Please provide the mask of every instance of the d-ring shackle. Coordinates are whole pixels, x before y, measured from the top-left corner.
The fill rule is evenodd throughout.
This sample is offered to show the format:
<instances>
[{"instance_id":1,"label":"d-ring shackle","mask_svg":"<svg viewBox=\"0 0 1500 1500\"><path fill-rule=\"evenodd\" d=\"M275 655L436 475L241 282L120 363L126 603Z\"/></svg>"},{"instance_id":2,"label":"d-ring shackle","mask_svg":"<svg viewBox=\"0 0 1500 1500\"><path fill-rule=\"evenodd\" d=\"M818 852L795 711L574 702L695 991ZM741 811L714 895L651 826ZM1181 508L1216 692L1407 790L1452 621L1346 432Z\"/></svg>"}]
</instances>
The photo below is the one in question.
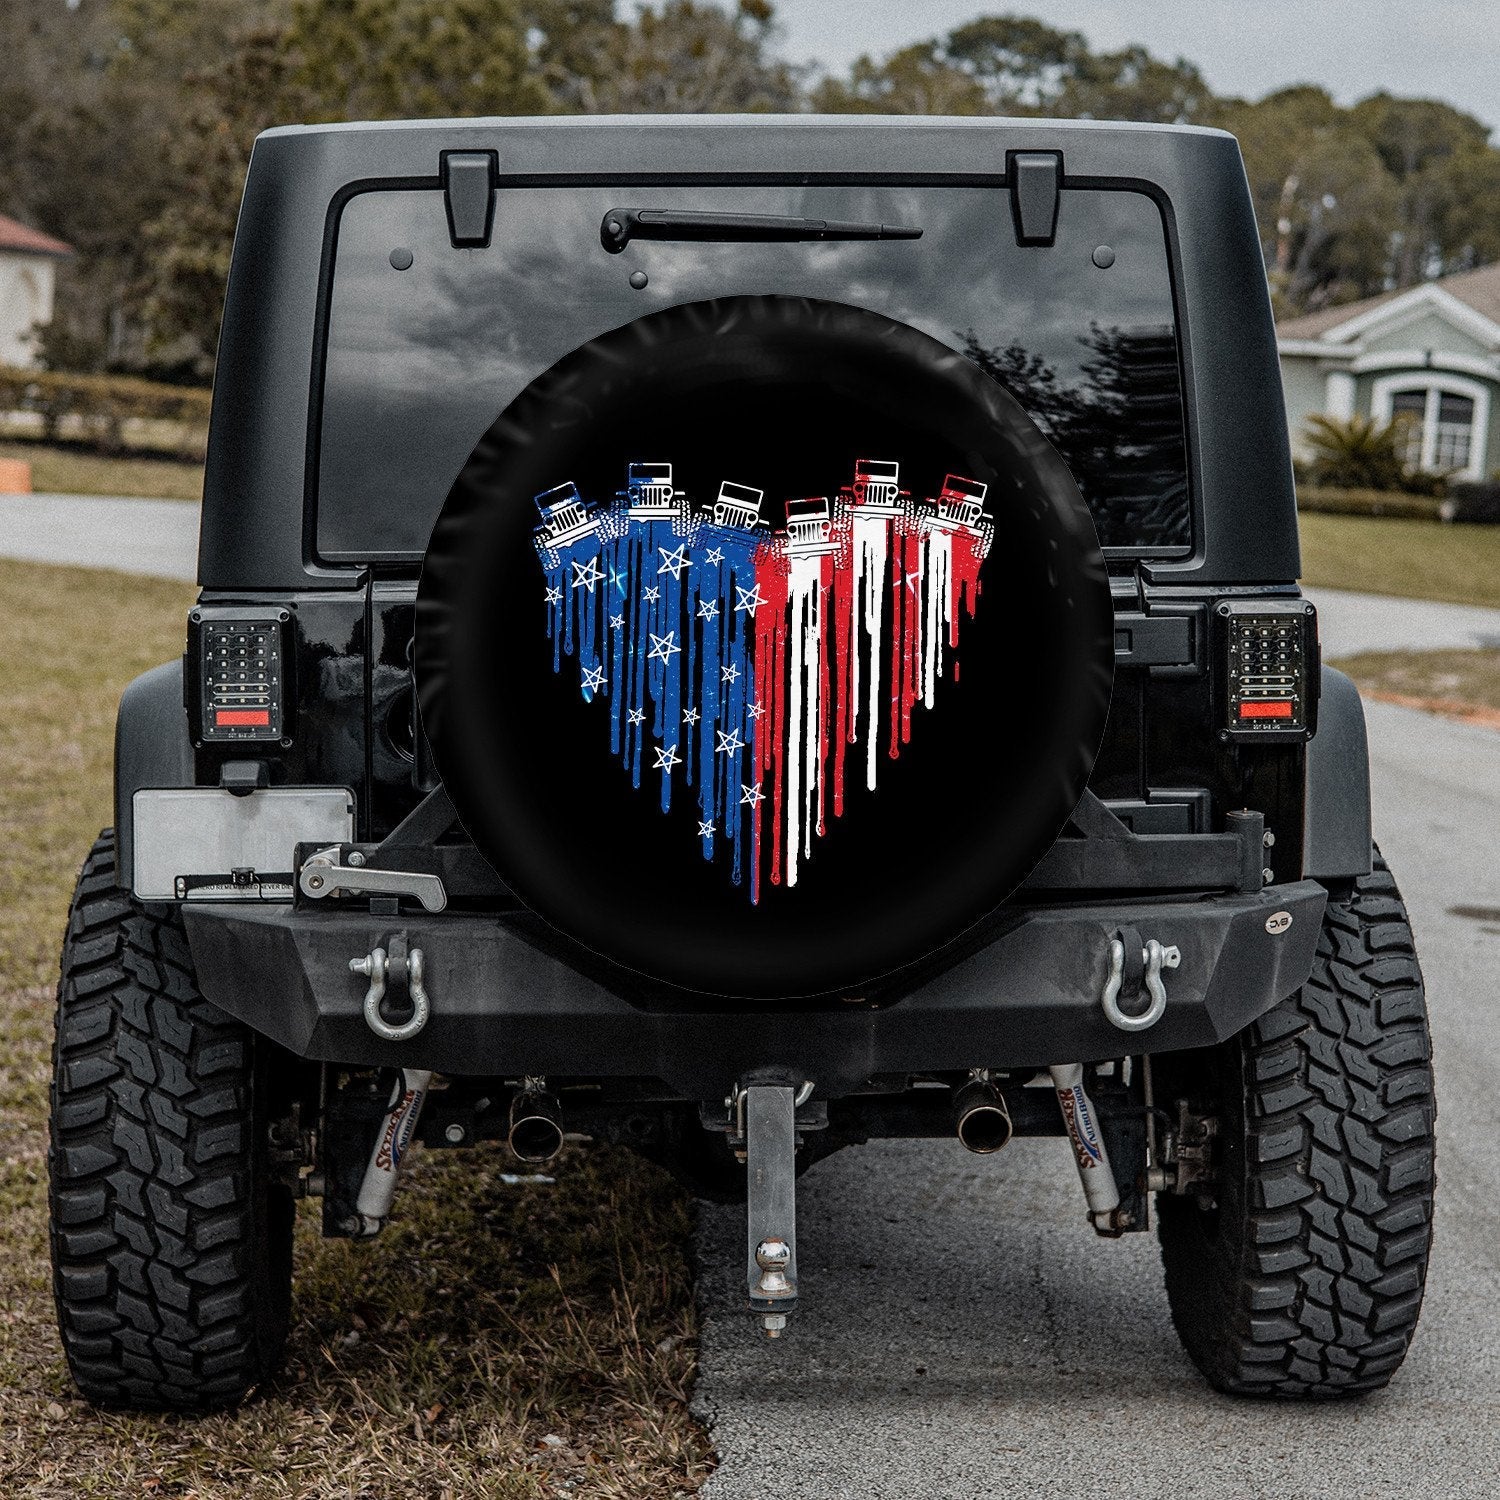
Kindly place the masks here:
<instances>
[{"instance_id":1,"label":"d-ring shackle","mask_svg":"<svg viewBox=\"0 0 1500 1500\"><path fill-rule=\"evenodd\" d=\"M1167 993L1161 974L1163 968L1177 968L1180 963L1180 950L1174 946L1164 946L1156 939L1149 939L1143 948L1144 984L1150 996L1148 1008L1140 1015L1130 1016L1122 1010L1119 1003L1124 974L1126 951L1124 942L1118 937L1110 943L1110 972L1101 995L1101 1004L1107 1018L1115 1027L1128 1032L1139 1032L1154 1026L1166 1011Z\"/></svg>"},{"instance_id":2,"label":"d-ring shackle","mask_svg":"<svg viewBox=\"0 0 1500 1500\"><path fill-rule=\"evenodd\" d=\"M389 1023L382 1014L382 1003L386 994L390 966L385 949L377 946L364 959L350 959L351 972L367 976L370 981L363 1005L364 1018L371 1031L381 1039L392 1042L403 1042L417 1035L426 1025L430 1016L430 1002L423 983L423 954L420 948L411 948L405 962L407 986L413 1008L412 1016L400 1024Z\"/></svg>"}]
</instances>

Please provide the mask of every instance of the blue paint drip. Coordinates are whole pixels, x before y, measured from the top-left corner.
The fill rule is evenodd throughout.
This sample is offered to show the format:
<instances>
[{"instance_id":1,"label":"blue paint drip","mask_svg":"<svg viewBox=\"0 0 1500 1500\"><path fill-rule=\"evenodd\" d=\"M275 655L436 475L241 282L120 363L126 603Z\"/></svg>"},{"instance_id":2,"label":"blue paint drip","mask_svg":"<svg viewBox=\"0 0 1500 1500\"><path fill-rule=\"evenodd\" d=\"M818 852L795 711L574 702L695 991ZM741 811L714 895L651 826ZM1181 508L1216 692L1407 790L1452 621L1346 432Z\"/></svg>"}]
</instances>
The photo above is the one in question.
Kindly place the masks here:
<instances>
[{"instance_id":1,"label":"blue paint drip","mask_svg":"<svg viewBox=\"0 0 1500 1500\"><path fill-rule=\"evenodd\" d=\"M545 521L535 539L547 581L547 627L557 673L565 656L575 658L584 700L607 697L610 707L610 746L639 788L643 770L660 770L660 810L670 812L675 768L680 766L685 784L695 788L702 856L712 861L718 832L730 842L733 882L740 885L751 824L744 796L759 726L746 710L756 699L751 650L754 622L749 610L735 610L739 591L755 588L755 555L766 534L690 516L685 506L662 518L630 516L631 495L622 491L609 506L585 503L570 484L537 499Z\"/></svg>"}]
</instances>

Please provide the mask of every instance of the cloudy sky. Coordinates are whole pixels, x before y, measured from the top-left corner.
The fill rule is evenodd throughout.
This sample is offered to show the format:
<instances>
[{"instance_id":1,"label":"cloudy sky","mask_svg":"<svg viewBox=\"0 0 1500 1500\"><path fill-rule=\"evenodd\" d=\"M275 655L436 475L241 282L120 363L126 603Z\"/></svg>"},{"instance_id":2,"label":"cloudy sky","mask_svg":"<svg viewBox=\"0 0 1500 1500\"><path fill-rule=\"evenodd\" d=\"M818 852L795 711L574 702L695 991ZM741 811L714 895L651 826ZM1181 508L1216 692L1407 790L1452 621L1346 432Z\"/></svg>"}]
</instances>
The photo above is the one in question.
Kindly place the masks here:
<instances>
[{"instance_id":1,"label":"cloudy sky","mask_svg":"<svg viewBox=\"0 0 1500 1500\"><path fill-rule=\"evenodd\" d=\"M1382 88L1401 94L1443 98L1500 128L1500 9L1495 0L1225 0L937 0L778 0L776 10L784 33L781 50L789 59L843 67L861 52L882 53L916 39L943 32L979 14L1012 11L1036 16L1055 26L1081 30L1095 48L1108 50L1136 40L1164 57L1183 56L1197 63L1215 91L1254 97L1291 83L1316 81L1345 103Z\"/></svg>"}]
</instances>

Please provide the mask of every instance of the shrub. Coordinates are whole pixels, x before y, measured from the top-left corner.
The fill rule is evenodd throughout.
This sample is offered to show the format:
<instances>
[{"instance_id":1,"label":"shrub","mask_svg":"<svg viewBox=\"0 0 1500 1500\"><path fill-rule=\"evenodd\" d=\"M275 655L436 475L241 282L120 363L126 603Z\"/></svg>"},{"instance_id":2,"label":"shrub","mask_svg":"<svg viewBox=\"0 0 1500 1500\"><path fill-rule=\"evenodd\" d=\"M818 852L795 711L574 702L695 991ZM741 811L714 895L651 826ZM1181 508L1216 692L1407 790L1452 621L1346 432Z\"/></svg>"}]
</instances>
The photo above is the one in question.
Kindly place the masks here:
<instances>
[{"instance_id":1,"label":"shrub","mask_svg":"<svg viewBox=\"0 0 1500 1500\"><path fill-rule=\"evenodd\" d=\"M1354 515L1385 516L1438 521L1451 518L1444 513L1448 503L1433 496L1418 495L1411 492L1354 488L1328 487L1299 483L1297 490L1297 506L1299 511Z\"/></svg>"},{"instance_id":2,"label":"shrub","mask_svg":"<svg viewBox=\"0 0 1500 1500\"><path fill-rule=\"evenodd\" d=\"M125 449L125 424L132 419L173 424L180 431L164 443L156 444L192 456L202 456L212 393L205 389L165 385L133 377L110 375L79 375L0 367L0 413L25 412L40 416L46 441L65 439L86 443L110 454Z\"/></svg>"},{"instance_id":3,"label":"shrub","mask_svg":"<svg viewBox=\"0 0 1500 1500\"><path fill-rule=\"evenodd\" d=\"M1445 519L1461 522L1488 524L1500 524L1500 478L1487 481L1451 481L1448 488L1448 498L1444 503Z\"/></svg>"},{"instance_id":4,"label":"shrub","mask_svg":"<svg viewBox=\"0 0 1500 1500\"><path fill-rule=\"evenodd\" d=\"M1318 413L1306 419L1307 476L1313 485L1324 487L1385 491L1409 490L1417 476L1410 474L1404 461L1405 431L1402 422L1379 423L1373 418L1355 415L1343 420Z\"/></svg>"}]
</instances>

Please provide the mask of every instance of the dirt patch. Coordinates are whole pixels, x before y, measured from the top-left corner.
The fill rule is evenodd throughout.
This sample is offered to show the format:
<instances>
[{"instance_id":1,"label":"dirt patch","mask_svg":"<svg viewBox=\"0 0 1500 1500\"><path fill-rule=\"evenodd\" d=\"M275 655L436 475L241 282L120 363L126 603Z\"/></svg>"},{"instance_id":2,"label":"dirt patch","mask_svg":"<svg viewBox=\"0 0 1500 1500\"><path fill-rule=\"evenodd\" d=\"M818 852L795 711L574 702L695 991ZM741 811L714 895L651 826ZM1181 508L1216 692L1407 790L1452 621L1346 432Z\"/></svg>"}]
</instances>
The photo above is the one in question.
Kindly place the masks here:
<instances>
[{"instance_id":1,"label":"dirt patch","mask_svg":"<svg viewBox=\"0 0 1500 1500\"><path fill-rule=\"evenodd\" d=\"M1330 663L1351 675L1365 697L1445 716L1500 731L1500 650L1475 648L1422 651L1361 653Z\"/></svg>"}]
</instances>

